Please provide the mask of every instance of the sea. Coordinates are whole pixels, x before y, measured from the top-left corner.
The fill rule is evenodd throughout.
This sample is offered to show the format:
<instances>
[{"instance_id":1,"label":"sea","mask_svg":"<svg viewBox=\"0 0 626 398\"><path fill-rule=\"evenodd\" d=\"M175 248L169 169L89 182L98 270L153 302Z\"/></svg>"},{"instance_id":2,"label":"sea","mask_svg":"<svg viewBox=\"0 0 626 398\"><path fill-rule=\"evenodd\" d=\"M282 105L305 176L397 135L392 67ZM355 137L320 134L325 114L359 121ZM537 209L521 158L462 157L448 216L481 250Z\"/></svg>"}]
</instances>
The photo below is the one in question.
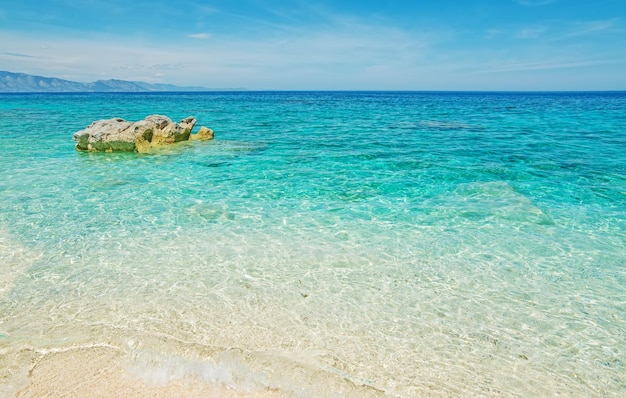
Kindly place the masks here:
<instances>
[{"instance_id":1,"label":"sea","mask_svg":"<svg viewBox=\"0 0 626 398\"><path fill-rule=\"evenodd\" d=\"M0 94L0 395L9 396L117 396L149 396L150 391L221 391L234 396L327 397L411 397L430 396L501 397L545 396L626 397L626 92L237 92L141 93ZM152 114L166 115L176 122L191 115L216 133L213 141L187 142L147 153L77 153L71 135L96 120L117 117L135 121Z\"/></svg>"}]
</instances>

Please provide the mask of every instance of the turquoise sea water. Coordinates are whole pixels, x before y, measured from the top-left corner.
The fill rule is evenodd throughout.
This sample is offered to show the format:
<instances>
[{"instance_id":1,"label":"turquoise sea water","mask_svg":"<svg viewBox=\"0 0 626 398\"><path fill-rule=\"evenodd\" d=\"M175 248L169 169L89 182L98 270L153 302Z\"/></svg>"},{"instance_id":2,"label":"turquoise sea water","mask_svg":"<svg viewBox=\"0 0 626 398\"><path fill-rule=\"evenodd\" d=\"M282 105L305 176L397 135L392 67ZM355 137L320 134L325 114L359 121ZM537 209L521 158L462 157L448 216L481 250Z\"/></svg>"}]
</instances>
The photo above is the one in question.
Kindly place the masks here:
<instances>
[{"instance_id":1,"label":"turquoise sea water","mask_svg":"<svg viewBox=\"0 0 626 398\"><path fill-rule=\"evenodd\" d=\"M290 396L625 396L626 388L626 93L533 93L240 92L177 94L0 94L0 390L13 395L26 385L33 360L47 352L106 345L124 351L138 376L153 382L186 375L243 392L265 387ZM178 120L191 115L215 131L215 141L187 143L150 154L77 154L71 135L95 120L119 116L134 121L156 112Z\"/></svg>"}]
</instances>

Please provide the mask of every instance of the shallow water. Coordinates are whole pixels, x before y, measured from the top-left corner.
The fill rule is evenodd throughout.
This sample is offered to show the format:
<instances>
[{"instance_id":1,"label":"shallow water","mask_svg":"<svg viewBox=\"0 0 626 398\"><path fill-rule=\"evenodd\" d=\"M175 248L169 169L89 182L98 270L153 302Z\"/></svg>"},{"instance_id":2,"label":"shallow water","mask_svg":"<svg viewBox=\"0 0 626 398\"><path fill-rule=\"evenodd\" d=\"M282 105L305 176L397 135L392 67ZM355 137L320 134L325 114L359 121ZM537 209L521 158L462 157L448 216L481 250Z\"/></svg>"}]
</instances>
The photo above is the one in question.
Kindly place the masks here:
<instances>
[{"instance_id":1,"label":"shallow water","mask_svg":"<svg viewBox=\"0 0 626 398\"><path fill-rule=\"evenodd\" d=\"M626 394L626 93L277 93L238 92L189 94L37 94L0 96L0 348L0 390L13 396L28 386L30 371L49 353L111 348L123 353L126 373L151 385L187 377L242 393L266 389L288 396L544 396L548 395L619 396ZM135 121L156 112L179 120L190 115L215 130L215 141L187 143L151 154L92 154L75 152L71 135L94 120L118 116Z\"/></svg>"}]
</instances>

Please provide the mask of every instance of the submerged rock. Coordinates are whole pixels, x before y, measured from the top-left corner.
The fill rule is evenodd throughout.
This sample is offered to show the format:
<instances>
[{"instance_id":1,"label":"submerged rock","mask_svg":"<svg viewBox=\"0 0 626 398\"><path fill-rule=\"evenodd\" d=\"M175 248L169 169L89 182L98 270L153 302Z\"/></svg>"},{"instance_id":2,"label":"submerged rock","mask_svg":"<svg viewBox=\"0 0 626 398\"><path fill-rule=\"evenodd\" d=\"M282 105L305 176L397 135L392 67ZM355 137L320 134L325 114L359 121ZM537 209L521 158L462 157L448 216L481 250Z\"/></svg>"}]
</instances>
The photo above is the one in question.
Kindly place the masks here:
<instances>
[{"instance_id":1,"label":"submerged rock","mask_svg":"<svg viewBox=\"0 0 626 398\"><path fill-rule=\"evenodd\" d=\"M192 135L191 132L197 120L193 117L184 118L180 123L176 123L166 116L158 115L151 115L140 121L132 122L117 118L96 121L83 130L74 133L73 138L76 143L76 149L80 151L103 152L146 152L153 148L191 139L196 140L206 140L213 139L213 130L201 127L199 134Z\"/></svg>"}]
</instances>

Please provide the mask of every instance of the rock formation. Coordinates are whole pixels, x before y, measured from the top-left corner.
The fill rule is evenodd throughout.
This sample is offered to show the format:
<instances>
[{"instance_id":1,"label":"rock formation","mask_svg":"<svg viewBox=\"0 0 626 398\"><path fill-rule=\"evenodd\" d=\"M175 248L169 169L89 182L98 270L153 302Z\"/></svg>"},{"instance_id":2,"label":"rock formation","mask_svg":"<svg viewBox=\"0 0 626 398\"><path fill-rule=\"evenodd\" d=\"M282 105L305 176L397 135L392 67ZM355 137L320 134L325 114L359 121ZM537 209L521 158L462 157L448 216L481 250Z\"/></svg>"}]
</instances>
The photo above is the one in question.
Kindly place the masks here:
<instances>
[{"instance_id":1,"label":"rock formation","mask_svg":"<svg viewBox=\"0 0 626 398\"><path fill-rule=\"evenodd\" d=\"M76 149L80 151L105 152L146 152L153 148L188 140L208 140L213 139L213 131L203 126L197 134L190 134L197 120L193 117L184 118L180 123L176 123L166 116L152 115L138 122L131 122L118 118L96 121L83 130L74 133L73 138L76 143Z\"/></svg>"},{"instance_id":2,"label":"rock formation","mask_svg":"<svg viewBox=\"0 0 626 398\"><path fill-rule=\"evenodd\" d=\"M204 126L202 126L199 131L195 134L191 134L190 136L190 140L211 140L214 138L214 134L213 130L208 128Z\"/></svg>"}]
</instances>

